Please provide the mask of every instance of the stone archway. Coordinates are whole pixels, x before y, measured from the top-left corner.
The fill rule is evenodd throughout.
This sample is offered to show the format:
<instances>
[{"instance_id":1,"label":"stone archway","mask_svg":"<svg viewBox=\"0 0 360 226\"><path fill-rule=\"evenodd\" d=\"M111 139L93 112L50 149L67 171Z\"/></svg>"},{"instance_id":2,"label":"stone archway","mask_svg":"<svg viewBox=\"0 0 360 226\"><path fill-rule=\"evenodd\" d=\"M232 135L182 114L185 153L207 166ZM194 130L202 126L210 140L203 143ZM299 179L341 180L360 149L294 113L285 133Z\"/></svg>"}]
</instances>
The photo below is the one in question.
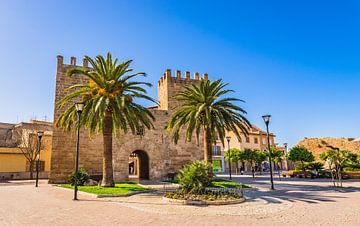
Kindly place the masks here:
<instances>
[{"instance_id":1,"label":"stone archway","mask_svg":"<svg viewBox=\"0 0 360 226\"><path fill-rule=\"evenodd\" d=\"M147 153L145 151L141 150L136 150L132 152L129 157L129 178L134 178L146 180L149 180L149 157Z\"/></svg>"}]
</instances>

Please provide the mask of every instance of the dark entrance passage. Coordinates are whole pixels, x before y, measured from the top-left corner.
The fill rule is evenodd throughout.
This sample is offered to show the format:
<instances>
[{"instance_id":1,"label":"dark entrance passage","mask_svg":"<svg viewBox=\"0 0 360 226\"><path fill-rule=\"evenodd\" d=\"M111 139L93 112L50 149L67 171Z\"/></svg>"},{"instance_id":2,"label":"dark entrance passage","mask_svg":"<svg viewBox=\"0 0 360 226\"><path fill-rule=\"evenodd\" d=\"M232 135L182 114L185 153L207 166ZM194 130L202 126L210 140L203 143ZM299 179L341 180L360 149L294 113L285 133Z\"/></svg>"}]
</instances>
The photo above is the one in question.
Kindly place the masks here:
<instances>
[{"instance_id":1,"label":"dark entrance passage","mask_svg":"<svg viewBox=\"0 0 360 226\"><path fill-rule=\"evenodd\" d=\"M132 152L129 157L129 178L135 178L148 180L149 178L149 158L146 152L145 152L141 150L137 150L133 152Z\"/></svg>"}]
</instances>

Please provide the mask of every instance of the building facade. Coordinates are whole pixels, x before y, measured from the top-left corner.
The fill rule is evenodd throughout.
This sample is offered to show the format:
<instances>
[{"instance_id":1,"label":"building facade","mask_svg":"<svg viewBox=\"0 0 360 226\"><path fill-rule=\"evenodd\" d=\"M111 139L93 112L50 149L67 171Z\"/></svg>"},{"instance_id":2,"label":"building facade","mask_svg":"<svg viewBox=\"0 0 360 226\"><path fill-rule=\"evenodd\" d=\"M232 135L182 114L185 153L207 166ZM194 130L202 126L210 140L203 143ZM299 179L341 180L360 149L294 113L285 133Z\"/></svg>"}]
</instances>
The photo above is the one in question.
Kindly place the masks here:
<instances>
[{"instance_id":1,"label":"building facade","mask_svg":"<svg viewBox=\"0 0 360 226\"><path fill-rule=\"evenodd\" d=\"M215 166L215 170L219 172L228 172L229 168L229 165L227 161L225 161L224 154L229 148L235 148L240 150L247 149L259 150L264 151L268 149L267 134L265 131L263 131L254 125L253 124L251 129L249 129L249 133L246 137L242 132L240 141L234 133L230 131L226 132L226 137L230 137L229 145L225 140L225 147L223 146L221 141L219 139L213 147L213 162ZM270 145L275 147L275 135L272 133L269 134ZM251 167L250 163L245 163L245 171L250 171ZM235 170L235 165L236 164L231 168Z\"/></svg>"},{"instance_id":2,"label":"building facade","mask_svg":"<svg viewBox=\"0 0 360 226\"><path fill-rule=\"evenodd\" d=\"M52 137L52 130L53 126L52 123L43 121L30 120L29 122L23 122L18 124L0 123L0 179L6 180L7 179L30 179L30 163L23 152L27 152L28 155L31 154L37 159L37 131L44 131L44 135L42 139L42 144L40 152L40 178L47 178L50 170L50 166ZM33 171L36 170L34 163L33 165Z\"/></svg>"},{"instance_id":3,"label":"building facade","mask_svg":"<svg viewBox=\"0 0 360 226\"><path fill-rule=\"evenodd\" d=\"M155 117L154 125L155 129L139 131L135 134L118 134L113 140L113 159L114 181L126 181L133 177L144 179L161 179L167 177L181 168L186 164L195 160L199 160L203 159L203 145L201 137L199 142L196 141L195 136L192 142L186 142L183 135L180 139L177 145L173 143L165 129L170 116L176 109L179 105L178 101L174 99L174 95L183 90L185 86L197 83L201 80L198 72L194 73L192 79L188 70L183 77L178 69L173 76L171 70L167 70L158 82L158 106L149 108ZM58 128L54 128L53 134L52 145L51 165L49 183L59 183L66 182L68 175L73 171L75 162L75 137L72 133L64 131ZM80 143L79 166L85 169L90 174L94 176L102 174L102 135L94 135L90 138L88 131L82 128L80 136ZM63 64L63 56L57 56L57 61L55 106L67 94L67 88L75 84L89 82L83 77L71 77L66 76L66 72L71 68L76 66L76 58L72 57L69 64ZM65 108L60 109L55 107L54 114L54 123L63 111L73 103L69 103ZM82 67L88 67L88 62L83 61ZM202 78L207 79L207 74L203 74Z\"/></svg>"}]
</instances>

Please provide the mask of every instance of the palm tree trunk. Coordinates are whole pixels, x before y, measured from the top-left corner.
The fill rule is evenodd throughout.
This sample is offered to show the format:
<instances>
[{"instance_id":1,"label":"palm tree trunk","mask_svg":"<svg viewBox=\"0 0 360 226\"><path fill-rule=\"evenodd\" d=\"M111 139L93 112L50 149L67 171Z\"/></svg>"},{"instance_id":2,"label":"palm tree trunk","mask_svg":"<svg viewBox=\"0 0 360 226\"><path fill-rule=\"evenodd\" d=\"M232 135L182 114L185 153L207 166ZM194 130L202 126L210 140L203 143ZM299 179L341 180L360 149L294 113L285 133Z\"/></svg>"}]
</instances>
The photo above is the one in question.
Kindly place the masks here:
<instances>
[{"instance_id":1,"label":"palm tree trunk","mask_svg":"<svg viewBox=\"0 0 360 226\"><path fill-rule=\"evenodd\" d=\"M114 187L113 173L112 158L112 112L108 110L105 113L103 128L103 176L101 184L101 186L106 187Z\"/></svg>"},{"instance_id":2,"label":"palm tree trunk","mask_svg":"<svg viewBox=\"0 0 360 226\"><path fill-rule=\"evenodd\" d=\"M211 134L209 129L208 128L204 128L204 160L207 163L212 163L212 151L211 138Z\"/></svg>"}]
</instances>

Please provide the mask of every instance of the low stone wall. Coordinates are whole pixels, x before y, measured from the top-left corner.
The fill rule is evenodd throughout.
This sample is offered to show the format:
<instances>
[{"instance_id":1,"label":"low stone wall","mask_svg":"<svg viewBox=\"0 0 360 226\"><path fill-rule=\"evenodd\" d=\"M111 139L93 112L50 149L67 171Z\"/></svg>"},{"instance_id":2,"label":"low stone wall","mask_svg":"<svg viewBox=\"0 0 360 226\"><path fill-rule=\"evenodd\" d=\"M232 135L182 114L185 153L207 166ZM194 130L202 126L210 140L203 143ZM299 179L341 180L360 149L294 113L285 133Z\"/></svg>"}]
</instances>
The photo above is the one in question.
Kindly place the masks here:
<instances>
[{"instance_id":1,"label":"low stone wall","mask_svg":"<svg viewBox=\"0 0 360 226\"><path fill-rule=\"evenodd\" d=\"M28 172L0 172L0 180L19 180L30 179L30 173ZM48 176L49 172L39 172L39 179L48 179ZM33 173L34 178L34 180L36 176L36 172Z\"/></svg>"}]
</instances>

